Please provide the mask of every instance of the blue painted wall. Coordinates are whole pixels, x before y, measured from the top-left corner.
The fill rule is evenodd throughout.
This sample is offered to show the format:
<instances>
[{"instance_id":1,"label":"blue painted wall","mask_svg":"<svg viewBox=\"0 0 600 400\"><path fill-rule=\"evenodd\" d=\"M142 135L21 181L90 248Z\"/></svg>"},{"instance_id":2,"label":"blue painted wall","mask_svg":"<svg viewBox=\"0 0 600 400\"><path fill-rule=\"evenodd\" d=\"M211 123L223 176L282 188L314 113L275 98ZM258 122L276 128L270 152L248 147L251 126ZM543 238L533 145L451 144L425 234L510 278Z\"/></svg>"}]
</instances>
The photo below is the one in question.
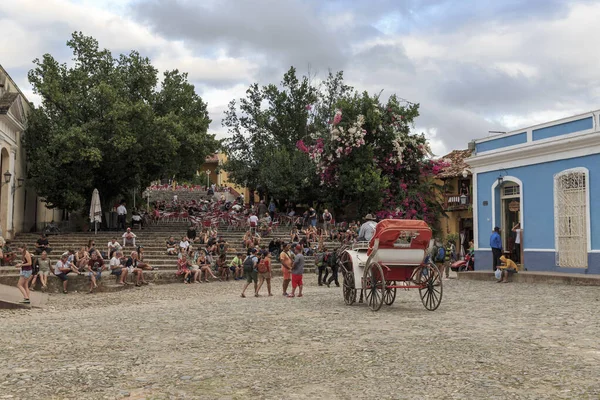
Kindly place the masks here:
<instances>
[{"instance_id":1,"label":"blue painted wall","mask_svg":"<svg viewBox=\"0 0 600 400\"><path fill-rule=\"evenodd\" d=\"M532 131L532 137L533 141L549 138L585 130L592 129L593 127L593 118L591 117L578 120L560 124L547 127L535 130Z\"/></svg>"},{"instance_id":2,"label":"blue painted wall","mask_svg":"<svg viewBox=\"0 0 600 400\"><path fill-rule=\"evenodd\" d=\"M524 254L524 263L528 271L558 272L575 273L600 274L600 253L588 253L588 269L578 268L563 268L555 266L555 252L532 252L526 251ZM475 251L475 270L492 270L492 251Z\"/></svg>"},{"instance_id":3,"label":"blue painted wall","mask_svg":"<svg viewBox=\"0 0 600 400\"><path fill-rule=\"evenodd\" d=\"M479 248L489 248L489 238L493 228L492 223L492 198L491 187L500 175L509 175L520 179L523 183L522 191L523 195L522 211L524 220L524 248L539 249L555 249L554 224L554 186L553 175L569 168L584 167L589 170L590 191L591 243L593 250L600 250L600 207L593 206L600 203L600 153L589 156L521 167L483 173L477 175L478 216L477 221ZM500 205L496 196L497 215L499 215ZM496 219L496 224L500 225L502 220ZM488 202L488 206L483 206L484 201Z\"/></svg>"},{"instance_id":4,"label":"blue painted wall","mask_svg":"<svg viewBox=\"0 0 600 400\"><path fill-rule=\"evenodd\" d=\"M527 141L527 136L526 131L522 133L516 134L510 136L506 136L491 140L482 142L480 143L476 143L476 151L478 153L497 149L510 146L526 143Z\"/></svg>"}]
</instances>

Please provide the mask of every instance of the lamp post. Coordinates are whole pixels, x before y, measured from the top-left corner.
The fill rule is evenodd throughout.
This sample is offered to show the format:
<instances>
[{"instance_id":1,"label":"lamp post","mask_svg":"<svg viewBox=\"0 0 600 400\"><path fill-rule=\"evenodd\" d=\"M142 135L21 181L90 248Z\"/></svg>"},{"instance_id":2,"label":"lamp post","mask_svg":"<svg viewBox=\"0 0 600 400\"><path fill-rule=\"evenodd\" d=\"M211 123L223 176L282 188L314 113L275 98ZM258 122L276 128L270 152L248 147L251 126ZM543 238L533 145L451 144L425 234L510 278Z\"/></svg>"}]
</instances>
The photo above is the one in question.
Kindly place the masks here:
<instances>
[{"instance_id":1,"label":"lamp post","mask_svg":"<svg viewBox=\"0 0 600 400\"><path fill-rule=\"evenodd\" d=\"M207 169L205 172L207 176L207 191L210 184L210 175L211 171Z\"/></svg>"}]
</instances>

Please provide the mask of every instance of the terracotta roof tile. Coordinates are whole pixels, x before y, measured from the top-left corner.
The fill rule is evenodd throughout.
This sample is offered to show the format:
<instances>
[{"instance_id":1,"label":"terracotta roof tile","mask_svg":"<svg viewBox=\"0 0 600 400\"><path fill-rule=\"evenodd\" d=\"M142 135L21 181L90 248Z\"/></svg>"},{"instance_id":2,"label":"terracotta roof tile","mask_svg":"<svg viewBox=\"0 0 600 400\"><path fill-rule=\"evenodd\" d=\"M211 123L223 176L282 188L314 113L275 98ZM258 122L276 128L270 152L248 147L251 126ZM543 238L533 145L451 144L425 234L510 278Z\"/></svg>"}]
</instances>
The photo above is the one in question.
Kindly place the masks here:
<instances>
[{"instance_id":1,"label":"terracotta roof tile","mask_svg":"<svg viewBox=\"0 0 600 400\"><path fill-rule=\"evenodd\" d=\"M436 176L442 179L451 178L461 176L464 170L471 167L464 161L471 156L472 152L471 150L455 150L441 158L449 161L450 165L442 170L443 171Z\"/></svg>"},{"instance_id":2,"label":"terracotta roof tile","mask_svg":"<svg viewBox=\"0 0 600 400\"><path fill-rule=\"evenodd\" d=\"M216 153L211 155L210 155L206 157L205 162L208 163L213 163L218 162L218 154Z\"/></svg>"}]
</instances>

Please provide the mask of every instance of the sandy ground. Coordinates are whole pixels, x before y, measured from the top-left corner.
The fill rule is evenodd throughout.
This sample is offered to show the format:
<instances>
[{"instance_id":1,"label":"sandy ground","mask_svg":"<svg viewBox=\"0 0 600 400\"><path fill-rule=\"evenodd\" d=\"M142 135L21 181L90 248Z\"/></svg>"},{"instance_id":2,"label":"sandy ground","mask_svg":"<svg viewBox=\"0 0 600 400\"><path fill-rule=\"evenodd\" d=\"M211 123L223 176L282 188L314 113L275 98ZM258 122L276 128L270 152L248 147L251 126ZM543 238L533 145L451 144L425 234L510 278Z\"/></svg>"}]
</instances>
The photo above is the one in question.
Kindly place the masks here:
<instances>
[{"instance_id":1,"label":"sandy ground","mask_svg":"<svg viewBox=\"0 0 600 400\"><path fill-rule=\"evenodd\" d=\"M600 291L595 288L446 280L441 308L431 313L421 305L417 290L398 292L396 304L374 313L364 305L345 306L340 288L317 287L314 275L306 275L305 297L292 299L281 296L280 278L275 279L274 297L240 298L241 282L232 282L191 285L176 284L144 287L116 293L51 295L46 310L0 311L0 399L111 399L115 398L156 399L200 398L213 399L358 399L487 399L600 398L600 318Z\"/></svg>"}]
</instances>

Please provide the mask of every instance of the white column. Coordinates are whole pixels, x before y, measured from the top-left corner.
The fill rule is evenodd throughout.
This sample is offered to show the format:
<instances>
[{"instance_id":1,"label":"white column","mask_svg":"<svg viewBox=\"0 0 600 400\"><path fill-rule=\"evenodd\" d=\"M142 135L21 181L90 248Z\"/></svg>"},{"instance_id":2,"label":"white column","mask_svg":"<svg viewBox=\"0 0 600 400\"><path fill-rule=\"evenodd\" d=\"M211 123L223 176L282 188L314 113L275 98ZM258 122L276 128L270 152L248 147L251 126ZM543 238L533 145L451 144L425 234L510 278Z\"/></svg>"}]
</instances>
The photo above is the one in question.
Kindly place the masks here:
<instances>
[{"instance_id":1,"label":"white column","mask_svg":"<svg viewBox=\"0 0 600 400\"><path fill-rule=\"evenodd\" d=\"M15 165L16 157L16 149L11 149L10 153L9 162L9 170L12 175L11 180L7 185L6 183L4 190L7 190L8 197L7 198L7 222L6 226L8 231L10 231L10 237L14 237L14 228L13 224L14 210L14 193L12 188L17 178L16 173Z\"/></svg>"},{"instance_id":2,"label":"white column","mask_svg":"<svg viewBox=\"0 0 600 400\"><path fill-rule=\"evenodd\" d=\"M473 221L474 244L474 248L477 250L479 248L478 231L478 206L479 208L477 192L478 187L477 180L478 179L477 172L472 171L472 199Z\"/></svg>"}]
</instances>

